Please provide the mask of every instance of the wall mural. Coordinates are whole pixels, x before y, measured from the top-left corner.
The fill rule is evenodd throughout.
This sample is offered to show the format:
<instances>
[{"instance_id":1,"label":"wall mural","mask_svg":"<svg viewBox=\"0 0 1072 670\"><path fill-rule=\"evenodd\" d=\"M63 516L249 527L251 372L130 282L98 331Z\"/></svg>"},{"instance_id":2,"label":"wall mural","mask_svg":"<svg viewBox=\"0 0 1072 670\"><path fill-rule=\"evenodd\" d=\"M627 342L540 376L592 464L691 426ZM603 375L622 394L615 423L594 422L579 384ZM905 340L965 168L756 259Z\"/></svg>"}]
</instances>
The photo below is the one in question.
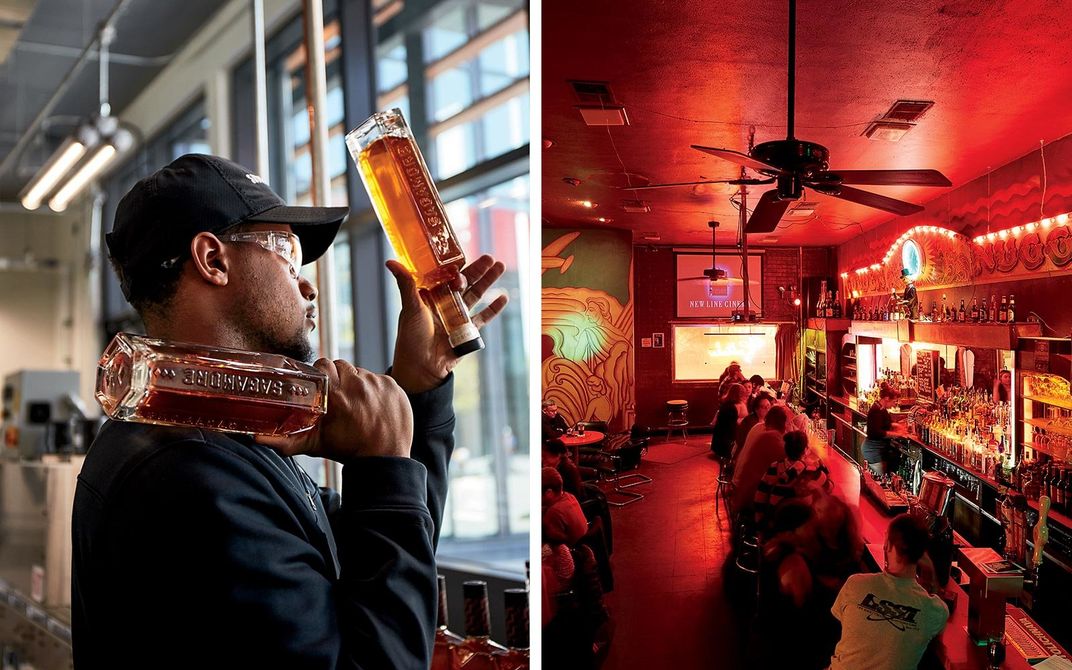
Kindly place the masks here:
<instances>
[{"instance_id":1,"label":"wall mural","mask_svg":"<svg viewBox=\"0 0 1072 670\"><path fill-rule=\"evenodd\" d=\"M607 421L611 432L625 430L635 408L633 347L632 244L630 231L543 229L544 245L542 256L542 331L543 339L541 372L542 398L554 400L567 421L596 420Z\"/></svg>"}]
</instances>

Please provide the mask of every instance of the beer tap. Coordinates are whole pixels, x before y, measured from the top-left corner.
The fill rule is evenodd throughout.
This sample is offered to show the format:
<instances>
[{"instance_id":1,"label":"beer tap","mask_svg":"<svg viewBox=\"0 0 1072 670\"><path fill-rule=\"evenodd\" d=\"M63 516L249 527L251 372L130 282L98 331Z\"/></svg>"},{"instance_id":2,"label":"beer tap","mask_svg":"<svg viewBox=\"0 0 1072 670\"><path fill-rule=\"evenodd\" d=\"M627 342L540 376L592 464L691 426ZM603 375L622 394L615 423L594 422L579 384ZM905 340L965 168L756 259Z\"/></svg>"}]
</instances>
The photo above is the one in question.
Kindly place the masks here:
<instances>
[{"instance_id":1,"label":"beer tap","mask_svg":"<svg viewBox=\"0 0 1072 670\"><path fill-rule=\"evenodd\" d=\"M1049 496L1043 496L1039 497L1039 517L1033 531L1032 538L1034 546L1024 576L1024 590L1022 598L1028 609L1034 609L1038 604L1037 599L1040 593L1039 586L1039 569L1042 563L1044 548L1049 539L1048 520L1048 514L1051 504Z\"/></svg>"}]
</instances>

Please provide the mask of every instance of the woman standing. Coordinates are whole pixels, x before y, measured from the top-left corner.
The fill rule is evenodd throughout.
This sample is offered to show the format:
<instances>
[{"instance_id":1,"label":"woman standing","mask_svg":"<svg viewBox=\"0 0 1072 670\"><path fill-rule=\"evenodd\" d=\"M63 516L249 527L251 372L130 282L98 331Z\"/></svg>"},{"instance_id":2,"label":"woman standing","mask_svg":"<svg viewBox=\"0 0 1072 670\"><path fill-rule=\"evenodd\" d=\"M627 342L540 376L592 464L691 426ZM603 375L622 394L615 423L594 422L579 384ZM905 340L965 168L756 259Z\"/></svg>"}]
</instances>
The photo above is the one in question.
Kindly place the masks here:
<instances>
[{"instance_id":1,"label":"woman standing","mask_svg":"<svg viewBox=\"0 0 1072 670\"><path fill-rule=\"evenodd\" d=\"M895 406L899 395L898 391L883 382L879 395L879 401L873 405L868 413L867 422L866 439L862 446L862 456L874 474L881 475L885 474L889 468L890 454L893 448L888 435L899 433L894 428L889 409Z\"/></svg>"},{"instance_id":2,"label":"woman standing","mask_svg":"<svg viewBox=\"0 0 1072 670\"><path fill-rule=\"evenodd\" d=\"M724 461L729 458L732 453L738 425L748 413L746 402L748 394L744 386L738 383L734 383L729 385L723 401L715 418L712 423L713 427L711 449L718 457Z\"/></svg>"}]
</instances>

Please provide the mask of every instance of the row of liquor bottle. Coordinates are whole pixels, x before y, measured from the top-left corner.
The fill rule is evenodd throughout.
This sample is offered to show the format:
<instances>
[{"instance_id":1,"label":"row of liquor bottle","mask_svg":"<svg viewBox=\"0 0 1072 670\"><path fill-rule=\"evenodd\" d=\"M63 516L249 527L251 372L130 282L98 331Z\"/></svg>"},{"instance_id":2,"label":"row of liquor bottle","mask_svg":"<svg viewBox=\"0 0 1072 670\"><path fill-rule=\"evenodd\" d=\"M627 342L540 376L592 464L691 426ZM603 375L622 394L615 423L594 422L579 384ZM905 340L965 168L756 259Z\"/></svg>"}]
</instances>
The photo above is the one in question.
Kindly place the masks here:
<instances>
[{"instance_id":1,"label":"row of liquor bottle","mask_svg":"<svg viewBox=\"0 0 1072 670\"><path fill-rule=\"evenodd\" d=\"M1072 515L1072 465L1060 463L1053 459L1044 459L1037 454L1030 459L1024 458L1013 470L1007 482L1009 486L1023 493L1027 499L1037 501L1044 495L1051 499L1051 510L1068 515Z\"/></svg>"},{"instance_id":2,"label":"row of liquor bottle","mask_svg":"<svg viewBox=\"0 0 1072 670\"><path fill-rule=\"evenodd\" d=\"M438 621L431 670L529 670L529 614L527 589L508 589L504 591L506 622L506 647L494 642L490 636L490 618L487 585L485 581L467 581L463 583L465 621L464 626L464 638L449 630L445 576L439 575L438 580Z\"/></svg>"},{"instance_id":3,"label":"row of liquor bottle","mask_svg":"<svg viewBox=\"0 0 1072 670\"><path fill-rule=\"evenodd\" d=\"M943 293L940 306L937 301L932 300L930 312L921 312L920 320L930 322L1010 323L1016 322L1015 295L1001 296L1000 304L996 295L992 295L988 306L985 297L980 305L978 298L973 297L970 307L963 298L958 308L947 303L947 297ZM904 304L893 290L888 300L885 304L866 306L859 300L851 304L850 313L853 320L898 321L907 318ZM835 311L840 314L840 306Z\"/></svg>"},{"instance_id":4,"label":"row of liquor bottle","mask_svg":"<svg viewBox=\"0 0 1072 670\"><path fill-rule=\"evenodd\" d=\"M1008 402L993 402L989 392L980 389L953 387L947 392L939 395L933 410L914 418L914 429L923 441L945 454L953 460L997 480L1008 479L1012 456L1009 438L1010 422L1010 407Z\"/></svg>"}]
</instances>

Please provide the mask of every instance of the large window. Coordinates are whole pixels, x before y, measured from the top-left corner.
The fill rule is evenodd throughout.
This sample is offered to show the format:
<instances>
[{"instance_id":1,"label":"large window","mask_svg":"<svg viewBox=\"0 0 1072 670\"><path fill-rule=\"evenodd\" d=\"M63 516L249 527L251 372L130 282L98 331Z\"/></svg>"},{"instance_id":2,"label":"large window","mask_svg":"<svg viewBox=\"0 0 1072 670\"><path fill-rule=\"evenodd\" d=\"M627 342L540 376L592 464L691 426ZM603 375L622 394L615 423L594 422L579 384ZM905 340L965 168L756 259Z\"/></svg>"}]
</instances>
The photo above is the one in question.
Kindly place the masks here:
<instances>
[{"instance_id":1,"label":"large window","mask_svg":"<svg viewBox=\"0 0 1072 670\"><path fill-rule=\"evenodd\" d=\"M446 508L441 555L474 557L503 554L494 550L495 541L526 537L529 528L528 357L524 345L526 307L524 303L528 236L529 185L527 148L529 143L528 19L526 3L515 0L447 0L417 13L410 4L395 8L389 16L378 14L376 64L378 108L402 108L441 189L450 221L470 260L485 252L504 262L508 270L498 285L511 297L507 310L483 333L487 349L464 359L455 370L456 448L451 468L450 494ZM394 285L386 284L384 299L389 314L398 309ZM527 555L527 541L517 543L517 555L505 561L518 568ZM395 321L388 319L388 341L394 340ZM376 7L392 8L392 3L380 2Z\"/></svg>"}]
</instances>

